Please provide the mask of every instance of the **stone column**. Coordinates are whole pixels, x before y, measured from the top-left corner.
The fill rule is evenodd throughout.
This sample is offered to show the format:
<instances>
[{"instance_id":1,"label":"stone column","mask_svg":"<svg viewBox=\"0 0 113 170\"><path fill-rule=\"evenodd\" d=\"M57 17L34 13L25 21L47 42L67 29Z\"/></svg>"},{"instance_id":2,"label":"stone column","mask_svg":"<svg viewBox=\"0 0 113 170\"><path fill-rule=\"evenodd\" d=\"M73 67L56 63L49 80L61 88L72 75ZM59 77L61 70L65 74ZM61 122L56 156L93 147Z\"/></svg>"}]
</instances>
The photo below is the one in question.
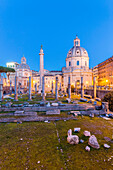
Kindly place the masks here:
<instances>
[{"instance_id":1,"label":"stone column","mask_svg":"<svg viewBox=\"0 0 113 170\"><path fill-rule=\"evenodd\" d=\"M29 90L29 81L27 79L27 95L29 92L28 93Z\"/></svg>"},{"instance_id":2,"label":"stone column","mask_svg":"<svg viewBox=\"0 0 113 170\"><path fill-rule=\"evenodd\" d=\"M18 101L17 88L17 76L15 76L15 95L14 100L17 101Z\"/></svg>"},{"instance_id":3,"label":"stone column","mask_svg":"<svg viewBox=\"0 0 113 170\"><path fill-rule=\"evenodd\" d=\"M83 77L81 77L81 96L83 99L84 95L84 88Z\"/></svg>"},{"instance_id":4,"label":"stone column","mask_svg":"<svg viewBox=\"0 0 113 170\"><path fill-rule=\"evenodd\" d=\"M72 99L71 98L71 87L70 76L68 78L68 98Z\"/></svg>"},{"instance_id":5,"label":"stone column","mask_svg":"<svg viewBox=\"0 0 113 170\"><path fill-rule=\"evenodd\" d=\"M75 81L75 95L77 95L77 81Z\"/></svg>"},{"instance_id":6,"label":"stone column","mask_svg":"<svg viewBox=\"0 0 113 170\"><path fill-rule=\"evenodd\" d=\"M53 80L52 82L52 88L51 91L53 95Z\"/></svg>"},{"instance_id":7,"label":"stone column","mask_svg":"<svg viewBox=\"0 0 113 170\"><path fill-rule=\"evenodd\" d=\"M42 80L42 99L44 102L45 98L45 80L43 75Z\"/></svg>"},{"instance_id":8,"label":"stone column","mask_svg":"<svg viewBox=\"0 0 113 170\"><path fill-rule=\"evenodd\" d=\"M18 92L20 95L20 87L21 83L19 81L18 88Z\"/></svg>"},{"instance_id":9,"label":"stone column","mask_svg":"<svg viewBox=\"0 0 113 170\"><path fill-rule=\"evenodd\" d=\"M55 94L55 100L58 100L58 77L56 77L56 81Z\"/></svg>"},{"instance_id":10,"label":"stone column","mask_svg":"<svg viewBox=\"0 0 113 170\"><path fill-rule=\"evenodd\" d=\"M42 87L42 78L44 74L44 60L43 62L44 58L43 60L44 53L43 52L42 46L41 44L40 54L39 52L40 58L40 82L39 89L39 93L41 93Z\"/></svg>"},{"instance_id":11,"label":"stone column","mask_svg":"<svg viewBox=\"0 0 113 170\"><path fill-rule=\"evenodd\" d=\"M0 101L4 100L3 99L3 75L2 77L0 73Z\"/></svg>"},{"instance_id":12,"label":"stone column","mask_svg":"<svg viewBox=\"0 0 113 170\"><path fill-rule=\"evenodd\" d=\"M10 96L12 93L12 88L11 83L12 85L11 79L10 82Z\"/></svg>"},{"instance_id":13,"label":"stone column","mask_svg":"<svg viewBox=\"0 0 113 170\"><path fill-rule=\"evenodd\" d=\"M35 83L35 94L37 91L37 83Z\"/></svg>"},{"instance_id":14,"label":"stone column","mask_svg":"<svg viewBox=\"0 0 113 170\"><path fill-rule=\"evenodd\" d=\"M61 91L61 84L60 82L60 86L59 90Z\"/></svg>"},{"instance_id":15,"label":"stone column","mask_svg":"<svg viewBox=\"0 0 113 170\"><path fill-rule=\"evenodd\" d=\"M32 100L31 91L31 76L29 76L29 95L28 100L31 101Z\"/></svg>"},{"instance_id":16,"label":"stone column","mask_svg":"<svg viewBox=\"0 0 113 170\"><path fill-rule=\"evenodd\" d=\"M94 100L96 97L96 77L93 77L93 86L94 96Z\"/></svg>"}]
</instances>

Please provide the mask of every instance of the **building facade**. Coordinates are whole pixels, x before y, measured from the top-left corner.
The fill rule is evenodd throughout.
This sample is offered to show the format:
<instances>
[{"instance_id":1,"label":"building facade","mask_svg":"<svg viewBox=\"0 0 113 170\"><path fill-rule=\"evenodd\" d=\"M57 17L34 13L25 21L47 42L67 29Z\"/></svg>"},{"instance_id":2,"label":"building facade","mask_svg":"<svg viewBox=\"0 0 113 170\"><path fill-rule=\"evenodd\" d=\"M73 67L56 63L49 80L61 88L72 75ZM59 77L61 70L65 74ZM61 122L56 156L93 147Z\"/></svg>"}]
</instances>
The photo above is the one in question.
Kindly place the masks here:
<instances>
[{"instance_id":1,"label":"building facade","mask_svg":"<svg viewBox=\"0 0 113 170\"><path fill-rule=\"evenodd\" d=\"M76 82L78 87L82 86L81 85L81 77L83 77L83 82L85 87L92 85L92 69L89 69L89 57L87 52L84 48L80 46L80 40L76 35L76 39L74 39L74 45L69 51L67 54L66 61L66 67L63 67L62 70L63 75L64 79L64 89L66 89L68 85L68 78L70 75L71 85L75 86Z\"/></svg>"},{"instance_id":2,"label":"building facade","mask_svg":"<svg viewBox=\"0 0 113 170\"><path fill-rule=\"evenodd\" d=\"M41 47L39 55L40 57L40 69L38 73L38 71L30 70L30 67L27 65L25 57L22 57L21 62L21 64L19 64L15 65L15 73L11 73L8 75L8 79L9 83L11 80L13 86L14 84L14 78L16 74L18 78L18 87L20 84L22 90L23 89L27 89L28 87L29 76L33 77L32 78L32 91L37 91L41 92L42 88L42 78L44 75L45 83L45 90L46 92L50 92L52 89L53 87L53 92L55 92L55 81L57 76L58 78L58 89L63 91L67 91L68 85L68 77L70 77L71 83L71 85L75 87L75 85L76 83L79 89L81 86L81 77L83 77L84 85L84 87L88 87L88 86L92 85L92 69L89 69L89 58L88 53L84 48L80 46L80 40L76 35L76 37L74 40L74 45L69 51L67 54L66 61L66 67L63 67L61 71L49 71L45 69L44 68L44 53L42 47L41 45ZM6 66L8 67L12 66L10 64Z\"/></svg>"},{"instance_id":3,"label":"building facade","mask_svg":"<svg viewBox=\"0 0 113 170\"><path fill-rule=\"evenodd\" d=\"M99 64L98 65L98 85L101 86L106 86L113 87L113 56L109 58L103 62Z\"/></svg>"}]
</instances>

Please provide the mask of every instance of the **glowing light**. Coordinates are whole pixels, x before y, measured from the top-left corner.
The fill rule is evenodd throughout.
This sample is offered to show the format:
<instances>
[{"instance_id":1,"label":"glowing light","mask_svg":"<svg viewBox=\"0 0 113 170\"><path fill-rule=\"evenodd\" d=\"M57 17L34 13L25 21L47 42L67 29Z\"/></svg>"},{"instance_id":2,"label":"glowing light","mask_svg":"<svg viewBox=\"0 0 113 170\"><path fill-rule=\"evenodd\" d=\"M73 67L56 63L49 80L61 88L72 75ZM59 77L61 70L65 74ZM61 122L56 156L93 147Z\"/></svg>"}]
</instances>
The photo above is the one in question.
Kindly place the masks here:
<instances>
[{"instance_id":1,"label":"glowing light","mask_svg":"<svg viewBox=\"0 0 113 170\"><path fill-rule=\"evenodd\" d=\"M108 82L108 80L105 81Z\"/></svg>"}]
</instances>

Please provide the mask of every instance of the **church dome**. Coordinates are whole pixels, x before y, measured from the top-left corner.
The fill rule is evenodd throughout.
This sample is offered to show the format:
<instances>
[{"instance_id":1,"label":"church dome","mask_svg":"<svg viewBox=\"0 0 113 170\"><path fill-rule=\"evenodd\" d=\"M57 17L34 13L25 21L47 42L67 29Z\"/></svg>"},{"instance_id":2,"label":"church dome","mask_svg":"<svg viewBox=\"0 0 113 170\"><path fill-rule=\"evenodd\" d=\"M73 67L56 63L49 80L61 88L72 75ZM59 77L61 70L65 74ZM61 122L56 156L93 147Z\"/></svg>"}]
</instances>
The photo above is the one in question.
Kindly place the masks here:
<instances>
[{"instance_id":1,"label":"church dome","mask_svg":"<svg viewBox=\"0 0 113 170\"><path fill-rule=\"evenodd\" d=\"M85 69L89 68L89 59L87 51L82 47L80 45L80 40L76 35L76 38L74 40L74 45L69 51L67 54L66 61L66 68L71 69L69 68L78 69L84 68Z\"/></svg>"},{"instance_id":2,"label":"church dome","mask_svg":"<svg viewBox=\"0 0 113 170\"><path fill-rule=\"evenodd\" d=\"M16 68L19 69L29 69L30 71L30 66L29 68L28 64L21 64L23 63L19 64L20 65Z\"/></svg>"},{"instance_id":3,"label":"church dome","mask_svg":"<svg viewBox=\"0 0 113 170\"><path fill-rule=\"evenodd\" d=\"M26 64L26 58L23 56L21 59L21 64L18 65L17 69L26 69L30 70L30 66L29 68L28 64Z\"/></svg>"},{"instance_id":4,"label":"church dome","mask_svg":"<svg viewBox=\"0 0 113 170\"><path fill-rule=\"evenodd\" d=\"M88 57L88 54L86 50L82 47L80 47L80 40L76 35L76 39L74 41L74 45L69 51L67 54L67 58L70 57Z\"/></svg>"}]
</instances>

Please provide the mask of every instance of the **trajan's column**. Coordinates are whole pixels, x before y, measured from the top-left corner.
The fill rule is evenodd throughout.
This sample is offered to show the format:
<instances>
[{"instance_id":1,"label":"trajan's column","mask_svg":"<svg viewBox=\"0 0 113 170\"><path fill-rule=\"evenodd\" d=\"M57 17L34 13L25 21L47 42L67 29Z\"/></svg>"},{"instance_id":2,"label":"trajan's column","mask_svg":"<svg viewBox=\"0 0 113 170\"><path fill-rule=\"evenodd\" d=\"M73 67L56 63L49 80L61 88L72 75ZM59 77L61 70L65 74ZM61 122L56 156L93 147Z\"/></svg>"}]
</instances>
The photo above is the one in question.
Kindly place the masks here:
<instances>
[{"instance_id":1,"label":"trajan's column","mask_svg":"<svg viewBox=\"0 0 113 170\"><path fill-rule=\"evenodd\" d=\"M39 52L40 60L40 82L39 89L39 93L41 93L42 87L42 78L44 75L44 59L43 58L44 54L43 51L42 46L41 44L40 54Z\"/></svg>"}]
</instances>

